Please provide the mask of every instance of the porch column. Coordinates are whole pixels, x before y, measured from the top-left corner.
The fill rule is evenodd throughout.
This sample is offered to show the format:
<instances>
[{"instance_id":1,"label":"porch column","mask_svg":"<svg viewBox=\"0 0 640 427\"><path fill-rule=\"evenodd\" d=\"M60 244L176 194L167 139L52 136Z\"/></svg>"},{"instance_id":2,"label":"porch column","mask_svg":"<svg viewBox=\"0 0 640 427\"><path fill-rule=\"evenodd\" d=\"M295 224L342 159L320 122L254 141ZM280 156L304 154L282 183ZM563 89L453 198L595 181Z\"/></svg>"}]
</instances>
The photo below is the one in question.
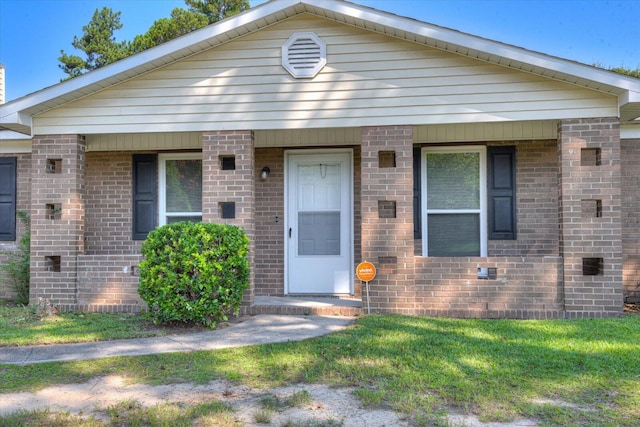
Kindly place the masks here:
<instances>
[{"instance_id":1,"label":"porch column","mask_svg":"<svg viewBox=\"0 0 640 427\"><path fill-rule=\"evenodd\" d=\"M84 253L85 215L85 137L80 135L40 135L34 137L32 143L31 220L31 274L30 303L35 305L40 297L63 311L76 309L77 300L77 256Z\"/></svg>"},{"instance_id":2,"label":"porch column","mask_svg":"<svg viewBox=\"0 0 640 427\"><path fill-rule=\"evenodd\" d=\"M253 304L255 283L254 261L255 253L255 183L254 160L255 154L253 136L252 131L212 131L202 133L203 166L202 213L204 222L211 222L235 225L244 229L249 239L250 286L244 293L242 305L246 307Z\"/></svg>"},{"instance_id":3,"label":"porch column","mask_svg":"<svg viewBox=\"0 0 640 427\"><path fill-rule=\"evenodd\" d=\"M560 254L563 258L564 278L564 303L566 317L603 317L620 315L623 309L622 271L623 267L621 220L621 157L619 120L615 118L564 120L560 122L558 136L559 164L559 196Z\"/></svg>"},{"instance_id":4,"label":"porch column","mask_svg":"<svg viewBox=\"0 0 640 427\"><path fill-rule=\"evenodd\" d=\"M365 127L361 129L362 162L361 166L362 244L362 260L356 260L356 263L366 260L377 266L377 276L369 285L371 312L387 312L413 314L415 310L415 290L413 216L413 126L381 126L379 127ZM366 307L366 292L363 288L363 307Z\"/></svg>"}]
</instances>

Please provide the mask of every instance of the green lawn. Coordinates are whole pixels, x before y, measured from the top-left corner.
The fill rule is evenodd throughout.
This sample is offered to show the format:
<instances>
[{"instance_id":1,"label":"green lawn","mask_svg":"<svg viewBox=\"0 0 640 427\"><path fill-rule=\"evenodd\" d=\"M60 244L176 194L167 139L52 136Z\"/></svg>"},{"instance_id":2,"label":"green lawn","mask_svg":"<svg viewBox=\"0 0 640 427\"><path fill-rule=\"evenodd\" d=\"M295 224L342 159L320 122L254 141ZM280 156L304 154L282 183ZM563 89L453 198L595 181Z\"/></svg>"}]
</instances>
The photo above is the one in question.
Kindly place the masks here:
<instances>
[{"instance_id":1,"label":"green lawn","mask_svg":"<svg viewBox=\"0 0 640 427\"><path fill-rule=\"evenodd\" d=\"M183 332L181 327L157 327L146 316L133 314L63 313L55 316L45 317L38 316L32 308L0 301L0 347L45 344L98 341L156 336ZM185 330L202 330L202 328L189 327Z\"/></svg>"},{"instance_id":2,"label":"green lawn","mask_svg":"<svg viewBox=\"0 0 640 427\"><path fill-rule=\"evenodd\" d=\"M82 382L94 376L117 373L135 383L166 384L187 382L202 383L221 378L253 386L268 387L294 383L320 382L337 386L353 386L364 405L386 405L408 415L416 425L429 425L446 405L477 414L485 421L505 421L524 417L535 418L545 425L638 426L640 412L640 315L628 314L621 318L610 319L554 320L537 321L452 319L378 315L364 316L350 329L321 338L297 342L193 353L110 358L97 360L24 366L1 365L0 393L38 389L52 384Z\"/></svg>"}]
</instances>

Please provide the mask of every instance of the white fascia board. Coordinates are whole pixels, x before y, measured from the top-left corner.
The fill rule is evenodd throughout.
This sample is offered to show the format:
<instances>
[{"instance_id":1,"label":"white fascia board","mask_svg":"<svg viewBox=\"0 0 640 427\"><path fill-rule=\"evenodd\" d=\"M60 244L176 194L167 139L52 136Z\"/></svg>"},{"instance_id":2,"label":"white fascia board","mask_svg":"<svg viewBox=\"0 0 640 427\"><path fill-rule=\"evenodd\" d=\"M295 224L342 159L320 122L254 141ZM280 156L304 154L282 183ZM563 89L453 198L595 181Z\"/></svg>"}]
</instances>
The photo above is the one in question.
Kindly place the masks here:
<instances>
[{"instance_id":1,"label":"white fascia board","mask_svg":"<svg viewBox=\"0 0 640 427\"><path fill-rule=\"evenodd\" d=\"M636 123L638 124L633 124L621 125L620 130L620 139L640 139L640 122Z\"/></svg>"},{"instance_id":2,"label":"white fascia board","mask_svg":"<svg viewBox=\"0 0 640 427\"><path fill-rule=\"evenodd\" d=\"M9 130L0 130L0 140L4 141L13 140L31 140L31 136Z\"/></svg>"},{"instance_id":3,"label":"white fascia board","mask_svg":"<svg viewBox=\"0 0 640 427\"><path fill-rule=\"evenodd\" d=\"M31 128L32 124L32 118L30 115L23 113L19 111L11 111L6 116L4 111L0 109L0 113L4 114L0 118L0 127L4 124L10 124L22 126L26 126Z\"/></svg>"},{"instance_id":4,"label":"white fascia board","mask_svg":"<svg viewBox=\"0 0 640 427\"><path fill-rule=\"evenodd\" d=\"M619 105L621 106L626 104L635 103L640 103L640 90L636 91L628 91L619 97Z\"/></svg>"}]
</instances>

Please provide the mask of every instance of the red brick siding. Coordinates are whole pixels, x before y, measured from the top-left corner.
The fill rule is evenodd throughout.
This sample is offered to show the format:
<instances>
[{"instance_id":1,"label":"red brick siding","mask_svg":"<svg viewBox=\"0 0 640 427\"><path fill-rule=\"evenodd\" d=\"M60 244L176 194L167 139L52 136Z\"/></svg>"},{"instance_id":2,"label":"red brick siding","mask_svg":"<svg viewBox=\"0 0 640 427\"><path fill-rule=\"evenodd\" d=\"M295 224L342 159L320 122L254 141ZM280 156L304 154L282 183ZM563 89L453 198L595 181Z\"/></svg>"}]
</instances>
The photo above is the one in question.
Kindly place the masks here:
<instances>
[{"instance_id":1,"label":"red brick siding","mask_svg":"<svg viewBox=\"0 0 640 427\"><path fill-rule=\"evenodd\" d=\"M557 141L521 141L516 144L517 228L517 240L488 240L488 254L492 257L537 256L558 255L559 251L558 218L558 176Z\"/></svg>"},{"instance_id":2,"label":"red brick siding","mask_svg":"<svg viewBox=\"0 0 640 427\"><path fill-rule=\"evenodd\" d=\"M361 129L361 169L362 259L378 264L381 258L388 260L378 271L376 279L370 283L369 304L372 310L400 312L415 309L415 299L413 229L413 126L382 126L380 127L365 127ZM396 202L396 218L380 218L378 209L380 200ZM379 168L379 151L395 151L396 168Z\"/></svg>"},{"instance_id":3,"label":"red brick siding","mask_svg":"<svg viewBox=\"0 0 640 427\"><path fill-rule=\"evenodd\" d=\"M35 302L39 298L43 298L60 307L73 307L77 302L77 255L84 253L85 187L84 183L85 169L85 144L84 137L75 135L34 136L32 146L31 238L31 301ZM46 204L61 204L61 218L56 220L47 218ZM61 173L46 173L48 159L61 159ZM52 271L46 257L60 257L60 272Z\"/></svg>"},{"instance_id":4,"label":"red brick siding","mask_svg":"<svg viewBox=\"0 0 640 427\"><path fill-rule=\"evenodd\" d=\"M85 253L89 255L122 254L132 254L139 253L141 242L132 240L132 152L91 152L86 154L86 173L85 177L86 197L86 242Z\"/></svg>"},{"instance_id":5,"label":"red brick siding","mask_svg":"<svg viewBox=\"0 0 640 427\"><path fill-rule=\"evenodd\" d=\"M82 311L102 311L137 312L146 306L139 296L137 291L139 278L137 266L142 259L141 255L136 254L128 255L78 255L78 309Z\"/></svg>"},{"instance_id":6,"label":"red brick siding","mask_svg":"<svg viewBox=\"0 0 640 427\"><path fill-rule=\"evenodd\" d=\"M623 274L624 293L626 302L640 302L640 139L621 140L622 196L622 218Z\"/></svg>"},{"instance_id":7,"label":"red brick siding","mask_svg":"<svg viewBox=\"0 0 640 427\"><path fill-rule=\"evenodd\" d=\"M560 246L563 259L565 306L568 316L586 316L616 315L622 312L622 267L621 190L621 159L619 122L617 118L602 118L598 119L566 120L560 122L558 135L560 196L559 203L560 231L561 239ZM603 258L604 269L602 275L583 275L583 258ZM602 200L602 217L587 217L582 214L582 200L593 199ZM581 149L601 149L601 166L581 166Z\"/></svg>"},{"instance_id":8,"label":"red brick siding","mask_svg":"<svg viewBox=\"0 0 640 427\"><path fill-rule=\"evenodd\" d=\"M251 305L253 302L255 278L255 259L256 225L255 217L256 211L256 178L259 172L255 172L255 152L252 131L216 131L202 133L203 167L203 188L202 192L203 212L203 221L210 222L225 223L242 227L250 240L249 249L249 261L251 266L250 281L250 287L243 295L243 305ZM219 206L220 202L235 202L235 219L222 219ZM229 155L235 156L235 170L222 170L220 158Z\"/></svg>"},{"instance_id":9,"label":"red brick siding","mask_svg":"<svg viewBox=\"0 0 640 427\"><path fill-rule=\"evenodd\" d=\"M416 308L406 314L461 317L562 318L562 295L561 272L562 262L559 257L524 257L454 258L422 257L416 259ZM478 279L478 267L497 269L495 279Z\"/></svg>"},{"instance_id":10,"label":"red brick siding","mask_svg":"<svg viewBox=\"0 0 640 427\"><path fill-rule=\"evenodd\" d=\"M284 211L284 150L280 148L262 148L256 150L256 203L255 283L255 296L282 296L284 292L284 226L285 222ZM270 175L266 181L259 178L261 169L265 166L270 167Z\"/></svg>"}]
</instances>

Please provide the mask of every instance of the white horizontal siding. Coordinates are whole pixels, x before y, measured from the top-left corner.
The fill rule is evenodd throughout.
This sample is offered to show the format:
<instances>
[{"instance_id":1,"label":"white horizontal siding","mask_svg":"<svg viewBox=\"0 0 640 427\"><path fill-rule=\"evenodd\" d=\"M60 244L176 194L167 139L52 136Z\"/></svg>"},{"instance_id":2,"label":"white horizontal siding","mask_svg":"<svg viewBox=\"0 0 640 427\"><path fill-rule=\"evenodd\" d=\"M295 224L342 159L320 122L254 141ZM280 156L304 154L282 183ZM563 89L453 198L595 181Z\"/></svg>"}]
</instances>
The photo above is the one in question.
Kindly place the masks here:
<instances>
[{"instance_id":1,"label":"white horizontal siding","mask_svg":"<svg viewBox=\"0 0 640 427\"><path fill-rule=\"evenodd\" d=\"M141 150L154 150L201 149L201 134L198 132L185 132L181 133L149 133L145 134L141 133L127 134L109 134L87 135L87 151L118 151Z\"/></svg>"},{"instance_id":2,"label":"white horizontal siding","mask_svg":"<svg viewBox=\"0 0 640 427\"><path fill-rule=\"evenodd\" d=\"M36 134L75 133L93 134L100 133L178 132L230 129L292 129L354 127L374 125L467 123L544 120L618 115L616 97L508 69L328 21L303 15L163 68L138 77L115 87L42 114L34 119ZM280 65L281 47L294 31L315 31L327 44L327 65L314 79L298 80L291 77Z\"/></svg>"}]
</instances>

